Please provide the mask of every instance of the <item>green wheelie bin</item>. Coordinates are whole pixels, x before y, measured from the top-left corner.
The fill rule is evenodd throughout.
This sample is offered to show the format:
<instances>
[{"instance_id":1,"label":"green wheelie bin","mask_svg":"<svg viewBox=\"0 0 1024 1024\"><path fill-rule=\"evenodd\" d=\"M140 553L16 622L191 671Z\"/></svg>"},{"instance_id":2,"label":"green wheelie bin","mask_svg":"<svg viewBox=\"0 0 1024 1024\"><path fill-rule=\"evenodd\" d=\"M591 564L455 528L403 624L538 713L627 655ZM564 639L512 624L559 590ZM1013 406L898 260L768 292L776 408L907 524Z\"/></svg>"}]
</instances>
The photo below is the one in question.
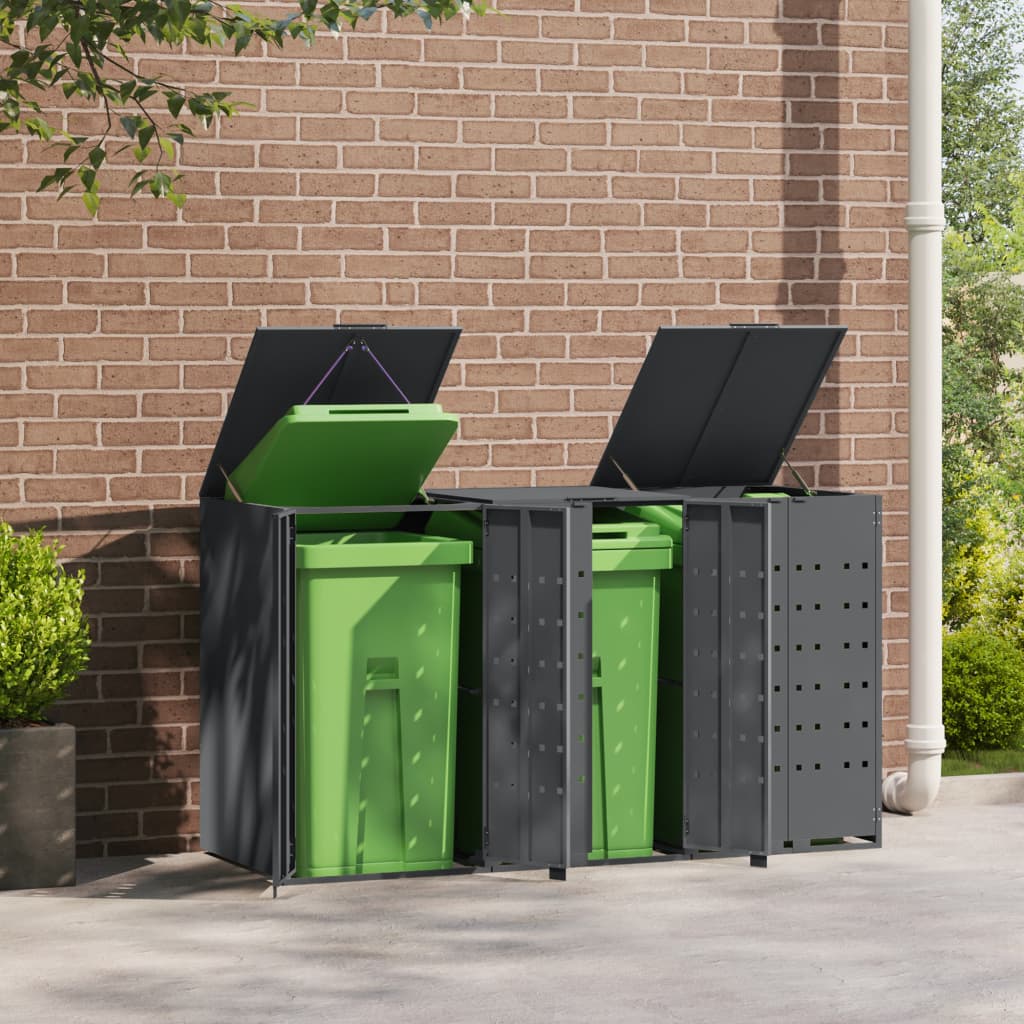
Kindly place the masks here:
<instances>
[{"instance_id":1,"label":"green wheelie bin","mask_svg":"<svg viewBox=\"0 0 1024 1024\"><path fill-rule=\"evenodd\" d=\"M592 768L592 860L643 857L653 854L653 824L658 642L662 571L671 567L671 541L655 526L642 523L595 523L593 530L592 674L593 678Z\"/></svg>"},{"instance_id":2,"label":"green wheelie bin","mask_svg":"<svg viewBox=\"0 0 1024 1024\"><path fill-rule=\"evenodd\" d=\"M455 711L461 566L471 562L472 547L469 542L393 532L303 534L296 543L296 656L295 799L296 874L308 877L440 869L452 866Z\"/></svg>"}]
</instances>

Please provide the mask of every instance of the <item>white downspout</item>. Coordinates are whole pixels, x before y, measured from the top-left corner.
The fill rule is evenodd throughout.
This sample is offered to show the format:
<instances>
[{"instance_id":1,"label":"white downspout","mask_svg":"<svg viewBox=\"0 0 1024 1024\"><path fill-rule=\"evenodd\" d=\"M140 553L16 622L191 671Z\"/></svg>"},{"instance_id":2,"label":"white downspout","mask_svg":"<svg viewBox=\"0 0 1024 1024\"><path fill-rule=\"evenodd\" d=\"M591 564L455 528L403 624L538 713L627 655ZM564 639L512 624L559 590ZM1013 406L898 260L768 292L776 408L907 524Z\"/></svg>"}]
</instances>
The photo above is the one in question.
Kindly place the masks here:
<instances>
[{"instance_id":1,"label":"white downspout","mask_svg":"<svg viewBox=\"0 0 1024 1024\"><path fill-rule=\"evenodd\" d=\"M905 224L909 233L910 471L910 706L906 745L909 771L893 773L882 782L883 804L887 810L910 814L927 808L938 793L945 740L942 718L942 494L941 490L942 344L942 235L943 227L941 143L941 70L942 52L940 0L909 0L909 200Z\"/></svg>"}]
</instances>

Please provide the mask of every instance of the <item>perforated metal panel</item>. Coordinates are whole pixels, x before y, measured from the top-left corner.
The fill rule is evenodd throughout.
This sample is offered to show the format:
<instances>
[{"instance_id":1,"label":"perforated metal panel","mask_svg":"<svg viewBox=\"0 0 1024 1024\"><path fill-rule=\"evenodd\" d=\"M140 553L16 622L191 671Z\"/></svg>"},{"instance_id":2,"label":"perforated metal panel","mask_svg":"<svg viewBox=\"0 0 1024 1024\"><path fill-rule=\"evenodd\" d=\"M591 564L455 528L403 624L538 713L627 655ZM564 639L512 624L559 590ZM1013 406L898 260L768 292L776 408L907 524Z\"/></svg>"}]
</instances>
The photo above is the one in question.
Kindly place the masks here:
<instances>
[{"instance_id":1,"label":"perforated metal panel","mask_svg":"<svg viewBox=\"0 0 1024 1024\"><path fill-rule=\"evenodd\" d=\"M769 666L766 652L770 630L765 606L768 599L768 506L748 502L710 505L694 502L685 506L686 524L683 543L685 638L684 643L684 777L685 848L693 850L733 850L764 854L769 849L769 795L766 781Z\"/></svg>"},{"instance_id":2,"label":"perforated metal panel","mask_svg":"<svg viewBox=\"0 0 1024 1024\"><path fill-rule=\"evenodd\" d=\"M485 676L483 683L486 779L484 857L487 864L503 863L561 868L585 861L589 849L590 679L590 506L553 510L486 507L483 559Z\"/></svg>"},{"instance_id":3,"label":"perforated metal panel","mask_svg":"<svg viewBox=\"0 0 1024 1024\"><path fill-rule=\"evenodd\" d=\"M850 495L839 498L816 497L780 503L774 560L774 702L773 723L774 835L776 849L784 844L800 849L816 839L856 836L879 838L880 816L879 605L878 501L875 497Z\"/></svg>"}]
</instances>

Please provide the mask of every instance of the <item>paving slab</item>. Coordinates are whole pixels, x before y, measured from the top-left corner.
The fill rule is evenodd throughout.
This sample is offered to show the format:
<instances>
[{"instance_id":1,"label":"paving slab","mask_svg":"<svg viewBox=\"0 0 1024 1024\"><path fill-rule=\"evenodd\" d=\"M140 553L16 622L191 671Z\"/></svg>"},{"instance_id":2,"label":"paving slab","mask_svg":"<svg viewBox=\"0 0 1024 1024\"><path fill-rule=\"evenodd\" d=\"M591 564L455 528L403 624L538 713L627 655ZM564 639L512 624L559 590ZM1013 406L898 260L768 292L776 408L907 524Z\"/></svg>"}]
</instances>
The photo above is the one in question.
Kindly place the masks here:
<instances>
[{"instance_id":1,"label":"paving slab","mask_svg":"<svg viewBox=\"0 0 1024 1024\"><path fill-rule=\"evenodd\" d=\"M287 886L276 901L263 880L202 854L81 862L79 887L0 896L0 1018L7 1024L223 1024L227 1022L400 1022L404 1024L468 1024L730 1022L897 1022L1024 1022L1024 803L986 800L1016 783L955 780L931 809L913 817L884 816L882 849L827 851L770 858L768 870L753 869L741 858L572 869L566 882L550 881L544 872L484 874Z\"/></svg>"}]
</instances>

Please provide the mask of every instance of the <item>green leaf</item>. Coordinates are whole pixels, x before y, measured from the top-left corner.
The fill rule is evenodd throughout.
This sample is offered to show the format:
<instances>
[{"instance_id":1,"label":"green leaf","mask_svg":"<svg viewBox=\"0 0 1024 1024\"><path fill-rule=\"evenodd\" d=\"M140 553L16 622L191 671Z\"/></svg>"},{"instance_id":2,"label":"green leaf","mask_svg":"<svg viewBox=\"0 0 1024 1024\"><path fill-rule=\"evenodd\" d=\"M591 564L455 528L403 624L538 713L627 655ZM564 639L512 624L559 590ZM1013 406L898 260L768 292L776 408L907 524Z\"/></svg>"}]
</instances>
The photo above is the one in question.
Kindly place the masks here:
<instances>
[{"instance_id":1,"label":"green leaf","mask_svg":"<svg viewBox=\"0 0 1024 1024\"><path fill-rule=\"evenodd\" d=\"M159 140L160 146L164 153L170 160L174 160L175 156L175 151L174 146L170 139L162 136Z\"/></svg>"},{"instance_id":2,"label":"green leaf","mask_svg":"<svg viewBox=\"0 0 1024 1024\"><path fill-rule=\"evenodd\" d=\"M139 121L138 117L130 115L125 115L120 118L120 122L125 133L130 138L135 138Z\"/></svg>"},{"instance_id":3,"label":"green leaf","mask_svg":"<svg viewBox=\"0 0 1024 1024\"><path fill-rule=\"evenodd\" d=\"M185 98L183 94L171 92L166 94L167 100L167 108L172 117L177 117L185 104Z\"/></svg>"},{"instance_id":4,"label":"green leaf","mask_svg":"<svg viewBox=\"0 0 1024 1024\"><path fill-rule=\"evenodd\" d=\"M29 132L45 141L49 141L53 137L54 129L44 120L40 118L32 118L25 121L25 126Z\"/></svg>"},{"instance_id":5,"label":"green leaf","mask_svg":"<svg viewBox=\"0 0 1024 1024\"><path fill-rule=\"evenodd\" d=\"M142 163L148 158L150 151L148 147L136 146L133 150L133 154L137 162Z\"/></svg>"},{"instance_id":6,"label":"green leaf","mask_svg":"<svg viewBox=\"0 0 1024 1024\"><path fill-rule=\"evenodd\" d=\"M91 166L96 170L100 168L106 158L106 154L104 150L101 146L96 146L88 153L88 159Z\"/></svg>"},{"instance_id":7,"label":"green leaf","mask_svg":"<svg viewBox=\"0 0 1024 1024\"><path fill-rule=\"evenodd\" d=\"M36 191L42 191L54 184L60 183L61 179L57 171L51 173L44 176L37 187ZM70 171L70 168L65 169Z\"/></svg>"},{"instance_id":8,"label":"green leaf","mask_svg":"<svg viewBox=\"0 0 1024 1024\"><path fill-rule=\"evenodd\" d=\"M129 186L129 194L133 197L139 193L146 185L148 181L145 170L141 170L132 175Z\"/></svg>"},{"instance_id":9,"label":"green leaf","mask_svg":"<svg viewBox=\"0 0 1024 1024\"><path fill-rule=\"evenodd\" d=\"M150 182L150 190L153 195L158 198L162 198L166 196L171 188L171 180L168 174L159 172L153 176Z\"/></svg>"},{"instance_id":10,"label":"green leaf","mask_svg":"<svg viewBox=\"0 0 1024 1024\"><path fill-rule=\"evenodd\" d=\"M184 27L190 11L191 5L189 0L167 0L166 7L169 23L174 29L180 31Z\"/></svg>"},{"instance_id":11,"label":"green leaf","mask_svg":"<svg viewBox=\"0 0 1024 1024\"><path fill-rule=\"evenodd\" d=\"M86 191L82 193L82 200L90 214L95 217L100 209L100 197L95 191Z\"/></svg>"}]
</instances>

